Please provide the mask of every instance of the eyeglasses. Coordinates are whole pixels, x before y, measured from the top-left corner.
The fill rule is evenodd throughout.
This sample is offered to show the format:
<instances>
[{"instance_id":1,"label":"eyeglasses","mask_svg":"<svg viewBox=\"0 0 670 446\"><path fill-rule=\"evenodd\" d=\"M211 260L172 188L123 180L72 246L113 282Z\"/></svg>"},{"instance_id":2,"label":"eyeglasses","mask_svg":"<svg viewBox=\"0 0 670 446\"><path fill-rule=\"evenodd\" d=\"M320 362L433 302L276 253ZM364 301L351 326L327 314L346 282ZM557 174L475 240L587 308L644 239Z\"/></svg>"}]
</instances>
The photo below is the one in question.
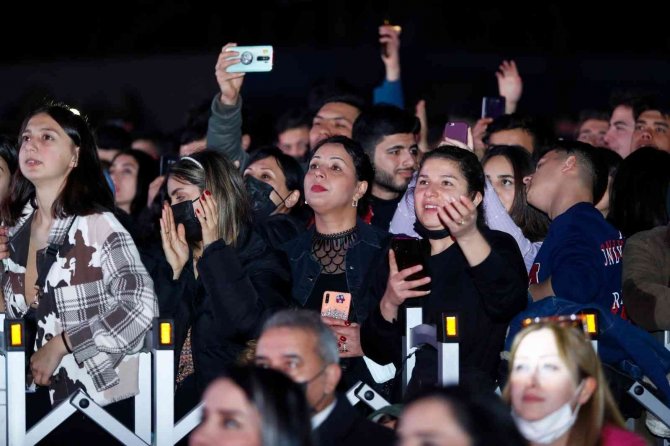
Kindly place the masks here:
<instances>
[{"instance_id":1,"label":"eyeglasses","mask_svg":"<svg viewBox=\"0 0 670 446\"><path fill-rule=\"evenodd\" d=\"M581 314L562 315L528 318L524 319L521 323L523 329L533 324L555 324L564 327L572 327L580 329L588 336L595 336L597 333L597 318L595 313L585 313Z\"/></svg>"}]
</instances>

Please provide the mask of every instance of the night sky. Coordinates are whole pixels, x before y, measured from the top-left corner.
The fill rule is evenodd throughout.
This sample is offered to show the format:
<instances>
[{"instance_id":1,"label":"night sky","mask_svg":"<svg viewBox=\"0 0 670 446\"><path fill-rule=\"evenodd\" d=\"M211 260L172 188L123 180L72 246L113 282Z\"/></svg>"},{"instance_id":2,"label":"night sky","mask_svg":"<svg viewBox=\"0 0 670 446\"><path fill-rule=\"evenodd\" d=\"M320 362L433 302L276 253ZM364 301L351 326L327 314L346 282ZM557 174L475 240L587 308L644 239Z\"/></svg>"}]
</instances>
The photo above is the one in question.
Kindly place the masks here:
<instances>
[{"instance_id":1,"label":"night sky","mask_svg":"<svg viewBox=\"0 0 670 446\"><path fill-rule=\"evenodd\" d=\"M488 52L538 54L604 54L618 56L667 57L670 35L667 30L668 17L664 10L650 4L642 8L603 3L598 7L560 3L535 2L531 8L520 8L518 2L499 2L495 3L442 1L347 1L277 0L265 2L250 0L233 3L229 1L122 1L88 2L85 7L63 6L70 2L50 2L43 5L32 2L15 3L15 14L5 14L0 31L3 63L20 63L32 59L43 61L61 58L87 58L161 54L210 52L230 39L242 44L268 43L280 46L326 48L333 46L354 46L374 39L377 25L385 18L403 26L403 48L419 51L423 48Z\"/></svg>"}]
</instances>

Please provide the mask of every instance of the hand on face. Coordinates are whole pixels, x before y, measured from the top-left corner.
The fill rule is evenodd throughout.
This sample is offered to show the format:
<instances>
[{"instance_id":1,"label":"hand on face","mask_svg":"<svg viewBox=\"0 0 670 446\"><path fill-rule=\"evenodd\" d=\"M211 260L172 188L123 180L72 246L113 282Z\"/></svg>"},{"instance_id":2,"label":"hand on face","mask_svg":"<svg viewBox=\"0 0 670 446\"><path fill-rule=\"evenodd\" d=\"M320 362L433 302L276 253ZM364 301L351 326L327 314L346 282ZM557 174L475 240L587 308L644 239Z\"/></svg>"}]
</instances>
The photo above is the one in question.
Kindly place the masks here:
<instances>
[{"instance_id":1,"label":"hand on face","mask_svg":"<svg viewBox=\"0 0 670 446\"><path fill-rule=\"evenodd\" d=\"M160 219L162 247L168 262L173 270L173 279L177 279L181 272L189 257L189 247L186 238L184 225L180 224L176 228L172 209L166 201L163 206L161 219Z\"/></svg>"},{"instance_id":2,"label":"hand on face","mask_svg":"<svg viewBox=\"0 0 670 446\"><path fill-rule=\"evenodd\" d=\"M447 203L442 207L438 208L438 216L443 225L448 228L452 236L456 239L466 236L477 231L476 223L477 219L477 211L475 203L466 196L462 195L457 199L450 196L447 199Z\"/></svg>"},{"instance_id":3,"label":"hand on face","mask_svg":"<svg viewBox=\"0 0 670 446\"><path fill-rule=\"evenodd\" d=\"M206 246L219 239L218 230L218 206L210 191L206 190L199 199L200 204L200 208L195 207L196 215L202 228L203 246Z\"/></svg>"}]
</instances>

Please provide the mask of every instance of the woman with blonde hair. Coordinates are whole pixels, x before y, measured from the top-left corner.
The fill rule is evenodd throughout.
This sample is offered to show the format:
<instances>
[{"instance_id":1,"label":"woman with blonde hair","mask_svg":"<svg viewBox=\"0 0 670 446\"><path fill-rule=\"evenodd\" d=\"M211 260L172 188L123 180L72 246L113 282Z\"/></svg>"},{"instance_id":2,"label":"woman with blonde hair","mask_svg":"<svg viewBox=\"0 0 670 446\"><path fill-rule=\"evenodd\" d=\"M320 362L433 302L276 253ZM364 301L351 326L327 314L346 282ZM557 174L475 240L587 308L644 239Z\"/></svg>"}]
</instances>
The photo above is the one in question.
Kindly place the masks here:
<instances>
[{"instance_id":1,"label":"woman with blonde hair","mask_svg":"<svg viewBox=\"0 0 670 446\"><path fill-rule=\"evenodd\" d=\"M624 421L610 391L602 369L601 363L588 338L580 328L561 322L566 317L551 317L543 321L527 326L515 337L511 351L509 378L502 397L511 404L512 414L520 431L532 445L549 445L553 446L574 445L645 445L644 439L624 429Z\"/></svg>"},{"instance_id":2,"label":"woman with blonde hair","mask_svg":"<svg viewBox=\"0 0 670 446\"><path fill-rule=\"evenodd\" d=\"M153 270L159 302L161 317L171 317L175 320L176 416L183 414L197 403L209 382L235 363L249 340L256 338L265 318L275 310L286 306L283 296L288 294L289 274L278 256L251 226L249 202L240 171L223 155L209 149L182 158L171 166L166 178L167 192L171 205L164 204L160 221L162 245L165 257Z\"/></svg>"}]
</instances>

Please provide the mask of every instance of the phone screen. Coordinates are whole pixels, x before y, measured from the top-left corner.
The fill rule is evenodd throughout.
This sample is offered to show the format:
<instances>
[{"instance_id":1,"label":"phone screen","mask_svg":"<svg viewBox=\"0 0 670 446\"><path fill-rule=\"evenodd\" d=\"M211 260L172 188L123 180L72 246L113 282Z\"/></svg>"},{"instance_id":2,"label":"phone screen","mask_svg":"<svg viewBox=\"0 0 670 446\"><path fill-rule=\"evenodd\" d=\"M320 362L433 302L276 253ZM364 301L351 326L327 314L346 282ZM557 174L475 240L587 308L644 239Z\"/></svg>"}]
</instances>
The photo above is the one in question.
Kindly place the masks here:
<instances>
[{"instance_id":1,"label":"phone screen","mask_svg":"<svg viewBox=\"0 0 670 446\"><path fill-rule=\"evenodd\" d=\"M160 157L160 166L159 175L162 176L166 175L171 165L175 163L179 159L177 156L171 155L164 155Z\"/></svg>"},{"instance_id":2,"label":"phone screen","mask_svg":"<svg viewBox=\"0 0 670 446\"><path fill-rule=\"evenodd\" d=\"M399 271L419 264L423 266L423 270L408 276L406 280L415 280L420 279L429 275L427 268L427 260L430 255L430 245L423 240L407 237L394 237L391 242L391 247L395 254L397 267ZM421 291L426 291L430 290L430 284L425 284L415 289Z\"/></svg>"},{"instance_id":3,"label":"phone screen","mask_svg":"<svg viewBox=\"0 0 670 446\"><path fill-rule=\"evenodd\" d=\"M464 122L456 121L454 122L447 122L444 128L443 137L449 138L460 142L467 145L467 139L468 123Z\"/></svg>"},{"instance_id":4,"label":"phone screen","mask_svg":"<svg viewBox=\"0 0 670 446\"><path fill-rule=\"evenodd\" d=\"M495 97L483 97L482 102L482 110L481 117L484 118L484 117L497 118L505 113L505 106L506 104L505 97L501 96L497 96Z\"/></svg>"}]
</instances>

